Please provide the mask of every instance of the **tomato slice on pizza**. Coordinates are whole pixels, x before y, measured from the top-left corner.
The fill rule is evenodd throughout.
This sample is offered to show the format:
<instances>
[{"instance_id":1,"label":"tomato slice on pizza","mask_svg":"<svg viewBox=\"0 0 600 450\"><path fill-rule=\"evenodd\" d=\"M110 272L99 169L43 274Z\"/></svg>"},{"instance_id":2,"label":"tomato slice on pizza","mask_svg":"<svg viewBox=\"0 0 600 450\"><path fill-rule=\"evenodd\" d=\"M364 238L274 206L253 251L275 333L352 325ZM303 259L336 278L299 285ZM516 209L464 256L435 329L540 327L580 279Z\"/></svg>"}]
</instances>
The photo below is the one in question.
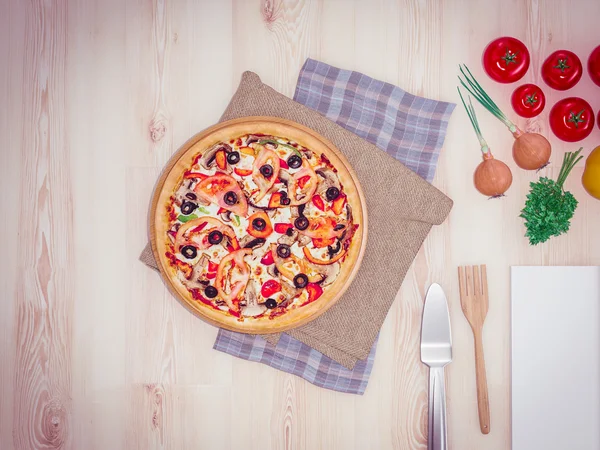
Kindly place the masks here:
<instances>
[{"instance_id":1,"label":"tomato slice on pizza","mask_svg":"<svg viewBox=\"0 0 600 450\"><path fill-rule=\"evenodd\" d=\"M259 190L258 194L253 199L256 203L260 202L268 193L278 179L280 168L280 157L272 150L267 149L263 147L260 151L253 164L252 177Z\"/></svg>"},{"instance_id":2,"label":"tomato slice on pizza","mask_svg":"<svg viewBox=\"0 0 600 450\"><path fill-rule=\"evenodd\" d=\"M166 218L168 222L166 259L176 277L200 307L209 307L237 321L269 321L319 300L324 293L338 288L336 282L347 259L357 226L352 216L352 191L345 190L336 168L325 155L283 137L250 134L231 138L213 145L194 157L190 166L186 167L166 206Z\"/></svg>"},{"instance_id":3,"label":"tomato slice on pizza","mask_svg":"<svg viewBox=\"0 0 600 450\"><path fill-rule=\"evenodd\" d=\"M219 173L202 180L194 189L197 194L205 200L216 204L220 207L242 217L246 217L248 212L248 203L244 194L237 181L232 177L223 173Z\"/></svg>"}]
</instances>

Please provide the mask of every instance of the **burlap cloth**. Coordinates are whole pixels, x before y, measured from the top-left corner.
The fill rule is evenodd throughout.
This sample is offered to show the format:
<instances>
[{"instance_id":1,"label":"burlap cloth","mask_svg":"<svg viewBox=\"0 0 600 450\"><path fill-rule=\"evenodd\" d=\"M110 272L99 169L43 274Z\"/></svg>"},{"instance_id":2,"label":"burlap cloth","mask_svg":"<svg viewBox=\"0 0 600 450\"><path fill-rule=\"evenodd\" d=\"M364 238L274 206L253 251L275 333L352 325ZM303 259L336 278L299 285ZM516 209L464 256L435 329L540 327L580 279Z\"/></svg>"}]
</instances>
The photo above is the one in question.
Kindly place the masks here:
<instances>
[{"instance_id":1,"label":"burlap cloth","mask_svg":"<svg viewBox=\"0 0 600 450\"><path fill-rule=\"evenodd\" d=\"M367 357L393 301L410 266L432 226L442 223L450 212L453 201L395 159L368 142L310 109L279 93L263 83L254 72L244 72L238 89L220 120L224 121L245 116L276 116L295 121L316 131L335 144L345 156L357 174L366 198L368 218L368 237L366 249L359 273L342 298L328 311L308 324L286 332L351 370L357 360ZM157 269L149 244L140 255L141 262ZM265 339L273 344L277 344L280 335L266 335Z\"/></svg>"}]
</instances>

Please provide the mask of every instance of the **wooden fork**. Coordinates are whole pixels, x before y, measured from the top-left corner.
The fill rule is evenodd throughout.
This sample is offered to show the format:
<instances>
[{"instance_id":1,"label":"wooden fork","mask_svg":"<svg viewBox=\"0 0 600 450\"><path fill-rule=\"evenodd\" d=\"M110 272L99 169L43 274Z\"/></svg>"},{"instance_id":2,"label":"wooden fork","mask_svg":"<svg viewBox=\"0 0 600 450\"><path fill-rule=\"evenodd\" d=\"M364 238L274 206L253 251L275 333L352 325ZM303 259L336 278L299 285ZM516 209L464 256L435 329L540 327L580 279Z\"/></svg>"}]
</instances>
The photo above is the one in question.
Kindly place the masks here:
<instances>
[{"instance_id":1,"label":"wooden fork","mask_svg":"<svg viewBox=\"0 0 600 450\"><path fill-rule=\"evenodd\" d=\"M489 306L486 268L485 264L480 266L474 266L458 267L458 271L461 305L464 314L472 329L474 336L476 375L478 408L480 427L482 433L487 435L490 431L490 416L488 392L482 338L482 330Z\"/></svg>"}]
</instances>

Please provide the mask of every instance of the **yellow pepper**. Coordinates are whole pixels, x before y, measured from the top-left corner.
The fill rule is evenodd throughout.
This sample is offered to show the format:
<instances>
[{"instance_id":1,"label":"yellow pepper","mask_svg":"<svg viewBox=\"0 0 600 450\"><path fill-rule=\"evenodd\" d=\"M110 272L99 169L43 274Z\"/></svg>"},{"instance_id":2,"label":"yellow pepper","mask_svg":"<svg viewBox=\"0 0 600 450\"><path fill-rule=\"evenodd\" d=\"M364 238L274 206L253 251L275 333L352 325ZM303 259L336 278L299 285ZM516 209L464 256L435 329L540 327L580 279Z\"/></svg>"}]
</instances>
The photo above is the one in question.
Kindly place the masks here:
<instances>
[{"instance_id":1,"label":"yellow pepper","mask_svg":"<svg viewBox=\"0 0 600 450\"><path fill-rule=\"evenodd\" d=\"M582 183L587 192L593 197L600 200L600 145L591 152L586 161L584 172L582 178Z\"/></svg>"}]
</instances>

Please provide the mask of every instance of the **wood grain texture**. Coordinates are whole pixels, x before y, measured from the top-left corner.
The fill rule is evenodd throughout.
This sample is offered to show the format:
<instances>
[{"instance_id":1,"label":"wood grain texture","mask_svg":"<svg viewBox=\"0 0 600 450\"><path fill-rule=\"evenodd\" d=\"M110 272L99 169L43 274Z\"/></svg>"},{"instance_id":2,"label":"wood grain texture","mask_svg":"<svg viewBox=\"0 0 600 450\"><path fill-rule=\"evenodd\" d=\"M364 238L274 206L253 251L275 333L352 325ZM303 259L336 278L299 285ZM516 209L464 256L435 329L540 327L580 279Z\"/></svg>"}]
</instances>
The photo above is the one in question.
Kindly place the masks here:
<instances>
[{"instance_id":1,"label":"wood grain texture","mask_svg":"<svg viewBox=\"0 0 600 450\"><path fill-rule=\"evenodd\" d=\"M474 266L458 266L459 292L462 310L473 331L474 341L476 373L477 398L480 428L483 434L488 434L490 430L490 410L488 389L482 338L485 319L489 308L489 303L486 265Z\"/></svg>"},{"instance_id":2,"label":"wood grain texture","mask_svg":"<svg viewBox=\"0 0 600 450\"><path fill-rule=\"evenodd\" d=\"M357 397L327 391L262 365L234 359L212 350L216 329L198 320L172 298L156 275L136 260L145 243L148 205L154 183L170 155L193 134L218 121L244 70L257 71L265 82L292 96L299 69L307 56L394 83L415 94L456 102L457 63L466 62L504 111L510 114L509 96L516 86L491 83L480 66L481 51L489 41L504 34L523 39L532 53L532 66L522 81L543 84L538 71L546 55L560 47L575 51L583 61L598 43L596 19L600 14L600 3L593 0L510 1L325 0L0 0L0 237L3 254L0 273L0 449L241 449L426 449L427 373L419 361L419 329L424 291L433 280L441 283L449 296L455 357L447 372L449 441L452 449L510 449L509 382L509 266L517 264L600 265L600 202L587 195L581 185L582 163L565 183L580 202L569 233L537 247L528 247L519 215L529 183L540 175L557 176L562 153L583 146L585 155L600 142L599 128L579 144L565 144L550 136L553 163L539 174L518 170L511 158L512 136L489 114L479 114L480 124L495 155L513 168L514 184L504 199L490 202L474 190L470 176L480 160L477 143L464 111L457 109L453 115L434 184L456 201L450 219L432 231L405 280L381 333L372 378L365 396ZM460 308L456 270L459 265L487 263L490 306L483 333L493 428L485 437L479 432L472 334ZM520 128L550 135L547 119L551 104L567 95L583 96L598 110L597 89L587 75L568 93L546 90L547 110L535 119L515 119Z\"/></svg>"}]
</instances>

